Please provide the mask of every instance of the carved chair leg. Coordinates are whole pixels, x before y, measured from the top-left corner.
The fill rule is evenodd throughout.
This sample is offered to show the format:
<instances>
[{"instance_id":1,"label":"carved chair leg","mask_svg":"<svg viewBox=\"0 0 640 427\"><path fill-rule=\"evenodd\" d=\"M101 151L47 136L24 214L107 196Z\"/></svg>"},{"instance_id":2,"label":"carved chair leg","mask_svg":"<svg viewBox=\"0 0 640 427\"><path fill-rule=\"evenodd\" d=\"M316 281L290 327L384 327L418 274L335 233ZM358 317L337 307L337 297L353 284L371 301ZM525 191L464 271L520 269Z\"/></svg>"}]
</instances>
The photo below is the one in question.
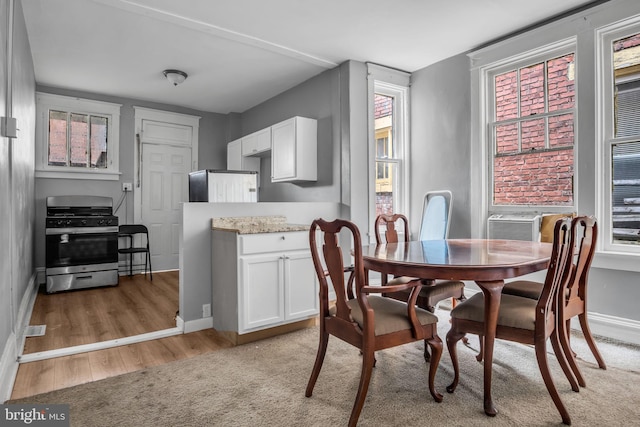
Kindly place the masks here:
<instances>
[{"instance_id":1,"label":"carved chair leg","mask_svg":"<svg viewBox=\"0 0 640 427\"><path fill-rule=\"evenodd\" d=\"M441 402L443 398L442 394L438 393L435 388L435 377L439 362L443 352L443 345L441 340L437 335L433 338L425 341L425 345L431 346L431 352L429 372L429 379L428 381L430 393L436 402Z\"/></svg>"},{"instance_id":2,"label":"carved chair leg","mask_svg":"<svg viewBox=\"0 0 640 427\"><path fill-rule=\"evenodd\" d=\"M362 371L358 390L352 411L349 421L349 427L355 427L357 424L359 416L362 410L368 389L373 367L375 362L374 351L363 351L363 358Z\"/></svg>"},{"instance_id":3,"label":"carved chair leg","mask_svg":"<svg viewBox=\"0 0 640 427\"><path fill-rule=\"evenodd\" d=\"M484 350L484 337L481 335L478 336L479 340L479 351L477 355L476 354L476 359L478 362L482 362L483 358Z\"/></svg>"},{"instance_id":4,"label":"carved chair leg","mask_svg":"<svg viewBox=\"0 0 640 427\"><path fill-rule=\"evenodd\" d=\"M550 340L557 359L566 377L570 384L573 391L579 392L579 386L585 387L584 380L566 343L566 339L563 338L564 331L556 329L550 337Z\"/></svg>"},{"instance_id":5,"label":"carved chair leg","mask_svg":"<svg viewBox=\"0 0 640 427\"><path fill-rule=\"evenodd\" d=\"M324 359L326 352L329 336L323 329L320 333L319 345L316 358L312 372L306 389L305 396L307 397L311 397L316 382L323 364Z\"/></svg>"},{"instance_id":6,"label":"carved chair leg","mask_svg":"<svg viewBox=\"0 0 640 427\"><path fill-rule=\"evenodd\" d=\"M569 425L571 424L571 420L569 414L560 397L554 383L549 369L545 342L536 344L535 348L536 356L540 371L547 389L552 399L562 418L564 424Z\"/></svg>"},{"instance_id":7,"label":"carved chair leg","mask_svg":"<svg viewBox=\"0 0 640 427\"><path fill-rule=\"evenodd\" d=\"M448 393L453 393L459 381L459 367L457 355L456 345L459 340L463 338L464 333L456 331L452 329L447 333L446 340L447 346L451 359L454 370L454 377L453 381L446 389Z\"/></svg>"},{"instance_id":8,"label":"carved chair leg","mask_svg":"<svg viewBox=\"0 0 640 427\"><path fill-rule=\"evenodd\" d=\"M582 331L586 341L592 353L596 359L598 364L599 368L606 370L606 365L603 358L600 353L597 347L588 325L587 316L586 312L579 315L579 319Z\"/></svg>"}]
</instances>

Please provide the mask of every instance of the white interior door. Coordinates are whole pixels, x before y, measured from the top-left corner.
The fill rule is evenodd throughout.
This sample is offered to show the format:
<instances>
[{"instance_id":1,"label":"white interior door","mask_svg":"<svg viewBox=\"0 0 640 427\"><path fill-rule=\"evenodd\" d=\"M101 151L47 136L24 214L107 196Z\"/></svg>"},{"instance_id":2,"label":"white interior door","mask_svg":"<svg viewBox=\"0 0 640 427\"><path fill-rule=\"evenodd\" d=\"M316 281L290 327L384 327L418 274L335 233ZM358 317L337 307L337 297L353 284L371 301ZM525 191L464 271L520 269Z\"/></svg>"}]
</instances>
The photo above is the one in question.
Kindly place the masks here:
<instances>
[{"instance_id":1,"label":"white interior door","mask_svg":"<svg viewBox=\"0 0 640 427\"><path fill-rule=\"evenodd\" d=\"M152 268L156 271L179 269L179 241L182 224L182 202L188 201L188 173L197 169L199 123L200 117L134 106L136 127L136 142L134 173L136 185L134 187L134 222L143 224L149 227Z\"/></svg>"},{"instance_id":2,"label":"white interior door","mask_svg":"<svg viewBox=\"0 0 640 427\"><path fill-rule=\"evenodd\" d=\"M179 236L181 225L181 203L188 201L188 175L191 163L191 151L189 147L147 143L143 143L141 148L142 154L142 170L141 185L142 207L142 222L149 228L151 249L151 262L154 270L173 270L178 269L179 249Z\"/></svg>"}]
</instances>

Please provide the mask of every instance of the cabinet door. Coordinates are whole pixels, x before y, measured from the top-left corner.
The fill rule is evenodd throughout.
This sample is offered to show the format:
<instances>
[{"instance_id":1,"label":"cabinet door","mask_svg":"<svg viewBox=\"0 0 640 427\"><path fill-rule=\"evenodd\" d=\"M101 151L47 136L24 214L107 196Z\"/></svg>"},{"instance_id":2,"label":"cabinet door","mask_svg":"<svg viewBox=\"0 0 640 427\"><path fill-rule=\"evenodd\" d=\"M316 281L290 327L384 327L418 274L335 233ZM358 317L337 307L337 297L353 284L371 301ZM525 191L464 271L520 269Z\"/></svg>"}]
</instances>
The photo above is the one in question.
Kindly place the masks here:
<instances>
[{"instance_id":1,"label":"cabinet door","mask_svg":"<svg viewBox=\"0 0 640 427\"><path fill-rule=\"evenodd\" d=\"M290 119L275 125L271 127L272 137L272 153L271 157L272 167L272 181L292 179L296 176L296 123L294 119Z\"/></svg>"},{"instance_id":2,"label":"cabinet door","mask_svg":"<svg viewBox=\"0 0 640 427\"><path fill-rule=\"evenodd\" d=\"M242 138L242 156L249 156L256 155L262 153L271 149L271 128L267 128L253 133Z\"/></svg>"},{"instance_id":3,"label":"cabinet door","mask_svg":"<svg viewBox=\"0 0 640 427\"><path fill-rule=\"evenodd\" d=\"M240 262L241 275L240 282L240 295L239 312L241 332L251 329L284 321L284 285L283 270L284 262L282 254L272 254L270 255L260 255L241 257Z\"/></svg>"},{"instance_id":4,"label":"cabinet door","mask_svg":"<svg viewBox=\"0 0 640 427\"><path fill-rule=\"evenodd\" d=\"M301 251L297 252L286 253L284 258L285 282L285 320L291 320L312 316L318 314L319 310L319 287L310 251Z\"/></svg>"}]
</instances>

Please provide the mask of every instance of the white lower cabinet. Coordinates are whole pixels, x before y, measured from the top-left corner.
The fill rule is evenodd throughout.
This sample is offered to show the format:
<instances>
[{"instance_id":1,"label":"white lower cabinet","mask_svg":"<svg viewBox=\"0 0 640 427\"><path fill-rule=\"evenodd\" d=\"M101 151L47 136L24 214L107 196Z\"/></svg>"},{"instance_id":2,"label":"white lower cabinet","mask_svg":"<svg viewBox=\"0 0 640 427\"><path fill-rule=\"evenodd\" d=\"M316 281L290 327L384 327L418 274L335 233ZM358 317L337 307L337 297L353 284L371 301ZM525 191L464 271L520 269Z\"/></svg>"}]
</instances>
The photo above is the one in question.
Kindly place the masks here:
<instances>
[{"instance_id":1,"label":"white lower cabinet","mask_svg":"<svg viewBox=\"0 0 640 427\"><path fill-rule=\"evenodd\" d=\"M240 266L241 270L240 281L241 300L245 303L241 305L241 315L242 321L240 326L243 331L303 319L318 314L318 295L312 259L309 251L299 251L280 254L256 255L240 257Z\"/></svg>"},{"instance_id":2,"label":"white lower cabinet","mask_svg":"<svg viewBox=\"0 0 640 427\"><path fill-rule=\"evenodd\" d=\"M309 248L308 233L303 231L275 233L239 234L222 231L213 231L212 249L213 309L214 328L242 334L306 319L317 315L319 311L318 283Z\"/></svg>"}]
</instances>

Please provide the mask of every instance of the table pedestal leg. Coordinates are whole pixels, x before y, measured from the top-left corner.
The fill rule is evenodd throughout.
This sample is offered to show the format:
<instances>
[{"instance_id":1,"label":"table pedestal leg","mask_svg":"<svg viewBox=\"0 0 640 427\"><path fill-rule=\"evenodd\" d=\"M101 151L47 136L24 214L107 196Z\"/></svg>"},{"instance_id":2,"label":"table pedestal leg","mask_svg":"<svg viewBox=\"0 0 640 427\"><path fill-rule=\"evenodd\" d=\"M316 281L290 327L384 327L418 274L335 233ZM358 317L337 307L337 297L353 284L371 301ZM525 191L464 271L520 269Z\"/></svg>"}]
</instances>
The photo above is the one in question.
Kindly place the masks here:
<instances>
[{"instance_id":1,"label":"table pedestal leg","mask_svg":"<svg viewBox=\"0 0 640 427\"><path fill-rule=\"evenodd\" d=\"M494 416L498 413L492 401L491 390L493 349L496 333L498 314L502 290L504 286L504 281L500 280L499 281L481 282L476 282L483 292L485 309L484 314L484 410L487 415Z\"/></svg>"}]
</instances>

